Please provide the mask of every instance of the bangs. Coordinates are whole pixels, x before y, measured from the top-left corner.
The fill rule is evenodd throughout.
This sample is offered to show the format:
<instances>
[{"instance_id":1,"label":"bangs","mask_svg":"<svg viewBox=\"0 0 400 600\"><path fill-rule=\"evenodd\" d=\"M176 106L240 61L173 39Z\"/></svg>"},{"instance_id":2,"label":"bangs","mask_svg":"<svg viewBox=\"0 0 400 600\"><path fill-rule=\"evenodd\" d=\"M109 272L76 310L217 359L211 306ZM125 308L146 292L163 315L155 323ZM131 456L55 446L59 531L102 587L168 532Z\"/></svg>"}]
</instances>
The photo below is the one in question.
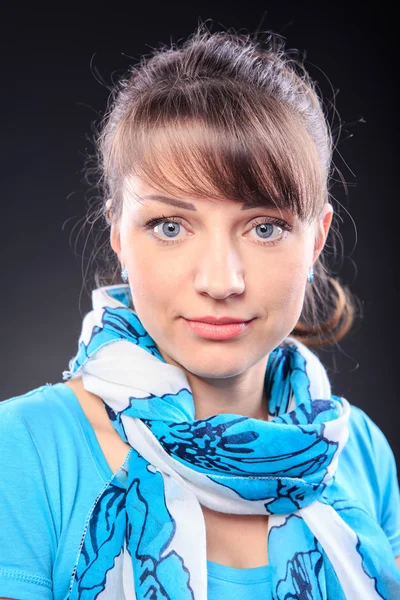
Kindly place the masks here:
<instances>
[{"instance_id":1,"label":"bangs","mask_svg":"<svg viewBox=\"0 0 400 600\"><path fill-rule=\"evenodd\" d=\"M303 221L312 219L325 201L326 175L320 164L316 148L300 118L270 96L252 107L249 99L245 100L245 94L240 98L227 95L216 100L214 91L213 98L202 98L202 103L190 102L189 98L171 94L150 104L143 101L141 110L122 119L109 154L111 170L120 183L130 176L137 176L156 190L176 196L236 201L250 205L288 209Z\"/></svg>"}]
</instances>

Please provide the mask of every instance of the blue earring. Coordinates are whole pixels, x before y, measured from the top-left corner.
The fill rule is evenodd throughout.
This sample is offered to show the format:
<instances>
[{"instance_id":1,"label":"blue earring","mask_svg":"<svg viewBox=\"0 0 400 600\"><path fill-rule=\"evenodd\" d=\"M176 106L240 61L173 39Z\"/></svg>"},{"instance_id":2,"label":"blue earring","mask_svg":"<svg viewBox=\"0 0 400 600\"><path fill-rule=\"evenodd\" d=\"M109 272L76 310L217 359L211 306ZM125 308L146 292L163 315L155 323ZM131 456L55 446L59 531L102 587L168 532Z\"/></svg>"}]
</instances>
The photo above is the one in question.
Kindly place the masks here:
<instances>
[{"instance_id":1,"label":"blue earring","mask_svg":"<svg viewBox=\"0 0 400 600\"><path fill-rule=\"evenodd\" d=\"M126 268L123 268L121 271L121 277L124 283L126 283L128 280L128 272Z\"/></svg>"},{"instance_id":2,"label":"blue earring","mask_svg":"<svg viewBox=\"0 0 400 600\"><path fill-rule=\"evenodd\" d=\"M314 272L313 267L310 267L308 270L308 275L307 277L309 282L311 283L313 280L314 276Z\"/></svg>"}]
</instances>

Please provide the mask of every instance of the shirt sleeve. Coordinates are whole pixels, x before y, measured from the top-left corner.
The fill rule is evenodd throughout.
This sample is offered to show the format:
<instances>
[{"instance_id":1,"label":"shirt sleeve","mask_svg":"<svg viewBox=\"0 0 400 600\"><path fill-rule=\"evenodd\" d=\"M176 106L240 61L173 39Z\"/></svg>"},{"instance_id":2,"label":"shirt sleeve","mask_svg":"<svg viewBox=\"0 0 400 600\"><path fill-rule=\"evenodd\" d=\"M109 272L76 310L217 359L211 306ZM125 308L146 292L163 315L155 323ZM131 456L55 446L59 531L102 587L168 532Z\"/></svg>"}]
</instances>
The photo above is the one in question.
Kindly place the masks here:
<instances>
[{"instance_id":1,"label":"shirt sleeve","mask_svg":"<svg viewBox=\"0 0 400 600\"><path fill-rule=\"evenodd\" d=\"M0 538L0 597L9 597L21 600L53 600L51 574L57 543L54 515L43 468L34 440L24 419L10 408L0 404L0 513L1 517Z\"/></svg>"},{"instance_id":2,"label":"shirt sleeve","mask_svg":"<svg viewBox=\"0 0 400 600\"><path fill-rule=\"evenodd\" d=\"M380 525L385 532L391 544L395 557L400 556L400 495L397 468L395 458L392 450L384 434L378 426L360 409L358 409L363 415L367 431L370 441L373 457L375 464L376 480L378 483L376 491L377 499L377 509Z\"/></svg>"}]
</instances>

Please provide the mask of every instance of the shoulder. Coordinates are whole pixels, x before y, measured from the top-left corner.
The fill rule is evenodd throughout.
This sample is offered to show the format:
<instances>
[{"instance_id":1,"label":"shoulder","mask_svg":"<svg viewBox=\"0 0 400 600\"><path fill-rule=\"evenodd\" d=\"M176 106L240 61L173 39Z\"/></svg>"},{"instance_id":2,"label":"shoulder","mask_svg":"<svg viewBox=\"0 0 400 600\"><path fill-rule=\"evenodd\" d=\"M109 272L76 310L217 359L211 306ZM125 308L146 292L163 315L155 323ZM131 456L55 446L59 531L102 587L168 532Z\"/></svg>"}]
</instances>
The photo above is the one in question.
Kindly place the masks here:
<instances>
[{"instance_id":1,"label":"shoulder","mask_svg":"<svg viewBox=\"0 0 400 600\"><path fill-rule=\"evenodd\" d=\"M394 457L393 452L385 435L378 425L360 408L351 404L349 423L349 436L348 441L342 453L351 452L353 460L362 461L371 473L380 470L383 465L388 463L394 463Z\"/></svg>"},{"instance_id":2,"label":"shoulder","mask_svg":"<svg viewBox=\"0 0 400 600\"><path fill-rule=\"evenodd\" d=\"M66 404L62 387L46 384L18 396L6 399L0 402L0 439L2 462L2 478L5 472L19 465L27 470L27 465L38 470L43 470L43 465L54 461L59 453L59 446L63 444L63 440L70 435L72 415ZM49 468L48 473L53 472Z\"/></svg>"},{"instance_id":3,"label":"shoulder","mask_svg":"<svg viewBox=\"0 0 400 600\"><path fill-rule=\"evenodd\" d=\"M360 408L351 404L349 423L349 438L348 445L349 449L357 449L360 455L360 457L371 471L380 470L385 464L389 468L388 460L390 464L395 462L393 452L385 435L378 425Z\"/></svg>"},{"instance_id":4,"label":"shoulder","mask_svg":"<svg viewBox=\"0 0 400 600\"><path fill-rule=\"evenodd\" d=\"M0 401L0 411L1 415L14 415L14 417L31 424L42 418L52 418L60 408L60 403L56 400L61 398L63 394L59 384L53 385L49 384L45 384L19 395Z\"/></svg>"},{"instance_id":5,"label":"shoulder","mask_svg":"<svg viewBox=\"0 0 400 600\"><path fill-rule=\"evenodd\" d=\"M18 396L11 397L0 402L0 441L3 446L9 442L18 442L18 451L21 452L24 446L34 445L35 433L39 434L39 431L46 431L41 428L48 417L48 403L45 390L46 386L41 386ZM7 463L3 462L3 469L7 467Z\"/></svg>"},{"instance_id":6,"label":"shoulder","mask_svg":"<svg viewBox=\"0 0 400 600\"><path fill-rule=\"evenodd\" d=\"M397 490L392 490L398 492L397 471L397 467L393 451L384 433L376 423L360 408L353 405L352 404L349 423L349 448L355 447L359 450L360 456L369 472L370 476L374 478L379 485L377 492L387 493L387 488L382 489L389 482L397 487Z\"/></svg>"},{"instance_id":7,"label":"shoulder","mask_svg":"<svg viewBox=\"0 0 400 600\"><path fill-rule=\"evenodd\" d=\"M382 430L361 408L351 405L349 424L349 438L340 455L337 473L341 483L351 494L355 494L382 527L390 540L395 555L400 555L400 495L395 457L388 441Z\"/></svg>"},{"instance_id":8,"label":"shoulder","mask_svg":"<svg viewBox=\"0 0 400 600\"><path fill-rule=\"evenodd\" d=\"M47 384L31 390L23 394L9 398L0 402L0 431L1 457L8 457L2 461L2 478L5 471L10 471L17 461L27 469L27 464L31 464L32 469L35 457L35 468L46 474L46 481L50 484L57 485L57 480L67 468L71 469L86 447L85 435L82 430L80 417L76 407L76 399L72 391L66 386L60 383L55 385Z\"/></svg>"},{"instance_id":9,"label":"shoulder","mask_svg":"<svg viewBox=\"0 0 400 600\"><path fill-rule=\"evenodd\" d=\"M80 406L87 404L87 398L84 399L82 395L77 393L76 385L66 385L63 381L55 384L45 384L20 395L0 401L0 416L8 415L8 419L19 420L24 423L32 434L36 433L42 435L45 430L49 434L54 431L58 437L63 434L68 435L73 433L74 427L81 418Z\"/></svg>"}]
</instances>

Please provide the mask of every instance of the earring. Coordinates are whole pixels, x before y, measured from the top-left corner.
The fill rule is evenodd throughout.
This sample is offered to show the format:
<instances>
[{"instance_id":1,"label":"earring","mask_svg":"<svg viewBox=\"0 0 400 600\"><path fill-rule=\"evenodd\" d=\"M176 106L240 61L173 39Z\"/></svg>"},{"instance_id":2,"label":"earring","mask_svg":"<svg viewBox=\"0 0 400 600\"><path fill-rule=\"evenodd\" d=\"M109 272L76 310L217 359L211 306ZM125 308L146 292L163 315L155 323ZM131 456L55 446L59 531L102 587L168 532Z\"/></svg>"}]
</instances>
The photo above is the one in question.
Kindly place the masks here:
<instances>
[{"instance_id":1,"label":"earring","mask_svg":"<svg viewBox=\"0 0 400 600\"><path fill-rule=\"evenodd\" d=\"M121 271L121 277L124 283L126 283L128 280L128 272L126 268L124 267Z\"/></svg>"},{"instance_id":2,"label":"earring","mask_svg":"<svg viewBox=\"0 0 400 600\"><path fill-rule=\"evenodd\" d=\"M313 267L311 267L308 269L308 273L307 278L310 283L313 281L314 276L314 272Z\"/></svg>"}]
</instances>

